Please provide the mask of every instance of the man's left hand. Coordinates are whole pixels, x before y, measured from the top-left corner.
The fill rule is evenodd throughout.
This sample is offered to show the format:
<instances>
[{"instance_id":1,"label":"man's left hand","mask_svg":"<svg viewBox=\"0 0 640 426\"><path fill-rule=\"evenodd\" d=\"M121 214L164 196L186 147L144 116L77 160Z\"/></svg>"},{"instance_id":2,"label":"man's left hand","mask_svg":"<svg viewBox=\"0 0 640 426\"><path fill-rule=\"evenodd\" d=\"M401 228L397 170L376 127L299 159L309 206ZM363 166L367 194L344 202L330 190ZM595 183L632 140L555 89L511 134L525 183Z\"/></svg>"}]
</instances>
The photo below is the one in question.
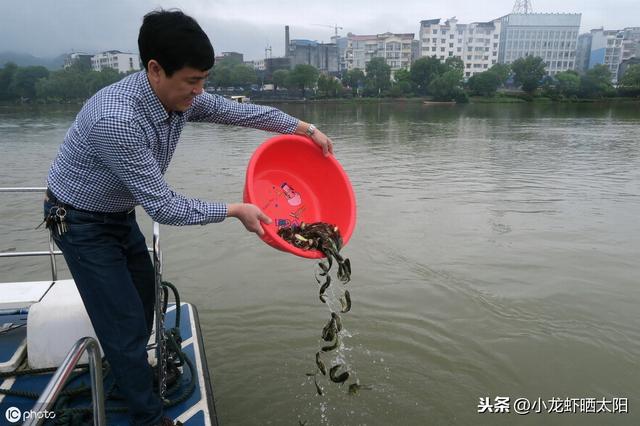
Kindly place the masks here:
<instances>
[{"instance_id":1,"label":"man's left hand","mask_svg":"<svg viewBox=\"0 0 640 426\"><path fill-rule=\"evenodd\" d=\"M324 155L326 158L329 154L333 155L333 144L332 140L321 131L316 128L314 134L310 136L314 143L321 147Z\"/></svg>"}]
</instances>

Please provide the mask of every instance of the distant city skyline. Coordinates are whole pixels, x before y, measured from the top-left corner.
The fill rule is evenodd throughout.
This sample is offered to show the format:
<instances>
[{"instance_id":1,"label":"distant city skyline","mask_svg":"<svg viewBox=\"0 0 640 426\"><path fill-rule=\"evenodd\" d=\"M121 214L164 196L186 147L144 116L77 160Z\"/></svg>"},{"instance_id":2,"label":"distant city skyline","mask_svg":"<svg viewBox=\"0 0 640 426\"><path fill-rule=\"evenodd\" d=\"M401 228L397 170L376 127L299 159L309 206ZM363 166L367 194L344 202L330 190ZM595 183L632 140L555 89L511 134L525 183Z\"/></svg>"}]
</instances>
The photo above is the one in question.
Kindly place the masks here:
<instances>
[{"instance_id":1,"label":"distant city skyline","mask_svg":"<svg viewBox=\"0 0 640 426\"><path fill-rule=\"evenodd\" d=\"M180 9L196 18L211 39L217 54L227 50L244 53L245 60L264 59L266 46L271 46L273 57L284 55L284 26L289 25L292 39L306 39L328 42L334 33L334 25L341 27L339 34L344 36L349 32L357 34L372 34L388 32L419 34L420 20L456 17L460 23L485 22L511 13L515 0L501 0L480 5L474 0L453 0L426 5L422 2L413 0L400 2L390 8L388 4L360 0L344 1L327 0L306 5L290 0L282 0L269 7L265 2L221 0L210 2L206 0L155 1L145 0L138 1L114 0L107 2L92 0L81 2L70 0L3 0L0 4L0 51L22 52L41 57L51 57L74 51L93 53L109 50L137 53L137 35L143 14L158 7ZM595 28L618 29L640 25L640 3L636 0L597 0L589 4L576 0L532 0L534 13L582 13L581 34Z\"/></svg>"}]
</instances>

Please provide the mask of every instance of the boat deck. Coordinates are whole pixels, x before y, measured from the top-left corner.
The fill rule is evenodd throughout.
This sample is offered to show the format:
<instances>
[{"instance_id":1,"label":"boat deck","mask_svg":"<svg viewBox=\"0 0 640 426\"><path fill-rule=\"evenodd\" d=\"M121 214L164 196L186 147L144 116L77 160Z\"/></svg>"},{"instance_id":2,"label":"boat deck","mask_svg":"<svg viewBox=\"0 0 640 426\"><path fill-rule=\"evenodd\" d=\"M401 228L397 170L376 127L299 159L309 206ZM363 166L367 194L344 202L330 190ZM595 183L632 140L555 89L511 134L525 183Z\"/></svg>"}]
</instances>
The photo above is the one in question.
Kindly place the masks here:
<instances>
[{"instance_id":1,"label":"boat deck","mask_svg":"<svg viewBox=\"0 0 640 426\"><path fill-rule=\"evenodd\" d=\"M187 425L217 425L213 396L199 323L197 312L194 306L188 303L181 303L180 312L180 333L183 340L181 345L184 354L195 368L196 376L192 378L190 369L186 363L182 368L183 373L176 386L169 389L167 396L171 401L180 400L165 410L166 415ZM8 365L15 362L16 357L23 358L26 350L26 322L27 314L25 312L0 316L0 325L12 323L12 328L0 332L0 365ZM0 377L0 389L41 394L54 372L43 374L33 374L15 377ZM23 412L32 410L36 399L32 397L0 394L0 413L5 413L11 406ZM117 394L105 401L108 425L128 425L127 414L118 409L124 405L117 398ZM83 385L90 387L89 373L85 372L70 380L65 389L72 389ZM165 320L165 327L174 327L176 315L176 304L168 304ZM69 407L91 407L91 395L81 398L74 398L67 403ZM107 372L105 376L105 389L106 395L113 381ZM193 391L189 393L193 380L195 384Z\"/></svg>"}]
</instances>

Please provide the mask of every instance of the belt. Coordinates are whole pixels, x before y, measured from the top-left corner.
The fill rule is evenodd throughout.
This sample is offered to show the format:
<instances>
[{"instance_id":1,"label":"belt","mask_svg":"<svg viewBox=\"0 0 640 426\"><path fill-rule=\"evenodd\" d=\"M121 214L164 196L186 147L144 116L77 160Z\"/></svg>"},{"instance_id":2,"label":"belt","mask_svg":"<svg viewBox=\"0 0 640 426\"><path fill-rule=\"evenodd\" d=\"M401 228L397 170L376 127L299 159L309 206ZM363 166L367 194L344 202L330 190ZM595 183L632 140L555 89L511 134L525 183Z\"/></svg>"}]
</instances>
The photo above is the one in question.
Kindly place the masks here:
<instances>
[{"instance_id":1,"label":"belt","mask_svg":"<svg viewBox=\"0 0 640 426\"><path fill-rule=\"evenodd\" d=\"M118 216L127 215L135 212L135 207L130 210L121 212L105 212L91 211L77 208L69 204L63 202L58 199L48 187L46 190L46 199L51 203L62 207L66 210L73 210L86 213L93 214L111 216Z\"/></svg>"}]
</instances>

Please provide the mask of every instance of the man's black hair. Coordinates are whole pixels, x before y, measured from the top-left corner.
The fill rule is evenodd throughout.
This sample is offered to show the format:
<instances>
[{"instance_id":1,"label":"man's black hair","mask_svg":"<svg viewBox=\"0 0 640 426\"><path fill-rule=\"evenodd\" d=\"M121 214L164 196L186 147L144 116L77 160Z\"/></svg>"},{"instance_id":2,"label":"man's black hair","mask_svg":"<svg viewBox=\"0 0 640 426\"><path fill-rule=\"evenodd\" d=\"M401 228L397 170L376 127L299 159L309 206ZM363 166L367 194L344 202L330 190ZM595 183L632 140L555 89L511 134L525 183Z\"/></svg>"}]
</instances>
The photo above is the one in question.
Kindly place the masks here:
<instances>
[{"instance_id":1,"label":"man's black hair","mask_svg":"<svg viewBox=\"0 0 640 426\"><path fill-rule=\"evenodd\" d=\"M194 19L180 11L176 10L167 11L163 10L157 10L144 15L143 23L140 29L138 40L139 51L145 70L148 70L148 62L152 59L156 60L162 67L166 75L170 77L175 72L186 66L203 71L211 69L214 64L214 51L209 38Z\"/></svg>"}]
</instances>

